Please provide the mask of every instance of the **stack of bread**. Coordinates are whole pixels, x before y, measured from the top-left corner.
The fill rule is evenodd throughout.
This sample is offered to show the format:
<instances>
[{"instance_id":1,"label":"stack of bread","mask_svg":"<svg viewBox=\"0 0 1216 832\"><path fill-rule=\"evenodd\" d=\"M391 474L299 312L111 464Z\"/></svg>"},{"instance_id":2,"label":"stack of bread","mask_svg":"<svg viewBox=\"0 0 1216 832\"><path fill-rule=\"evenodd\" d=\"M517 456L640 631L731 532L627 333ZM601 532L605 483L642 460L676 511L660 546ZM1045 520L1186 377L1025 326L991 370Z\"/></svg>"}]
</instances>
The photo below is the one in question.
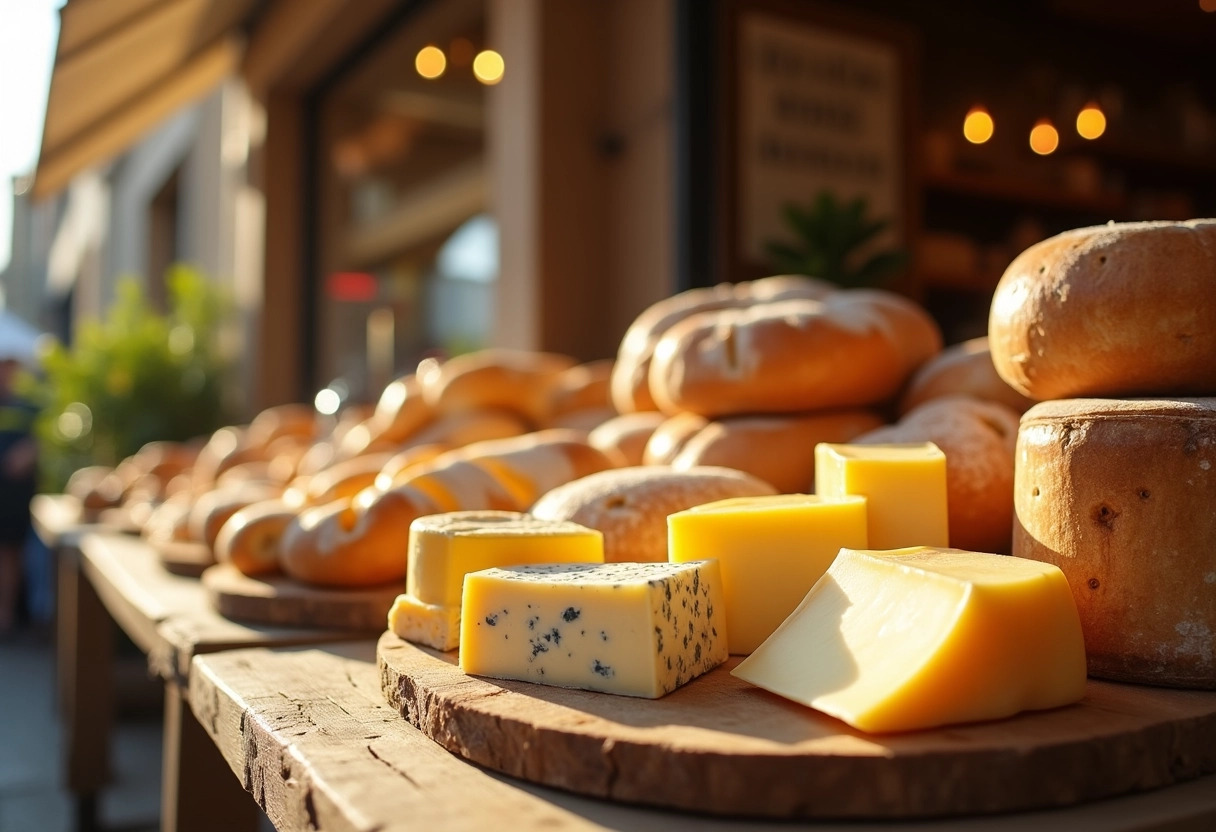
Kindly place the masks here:
<instances>
[{"instance_id":1,"label":"stack of bread","mask_svg":"<svg viewBox=\"0 0 1216 832\"><path fill-rule=\"evenodd\" d=\"M1021 418L1016 457L1014 555L1057 564L1067 575L1081 615L1091 674L1112 679L1187 687L1216 688L1216 220L1115 224L1066 232L1029 248L1009 265L993 296L989 325L993 361L1001 376L1020 393L1041 401Z\"/></svg>"}]
</instances>

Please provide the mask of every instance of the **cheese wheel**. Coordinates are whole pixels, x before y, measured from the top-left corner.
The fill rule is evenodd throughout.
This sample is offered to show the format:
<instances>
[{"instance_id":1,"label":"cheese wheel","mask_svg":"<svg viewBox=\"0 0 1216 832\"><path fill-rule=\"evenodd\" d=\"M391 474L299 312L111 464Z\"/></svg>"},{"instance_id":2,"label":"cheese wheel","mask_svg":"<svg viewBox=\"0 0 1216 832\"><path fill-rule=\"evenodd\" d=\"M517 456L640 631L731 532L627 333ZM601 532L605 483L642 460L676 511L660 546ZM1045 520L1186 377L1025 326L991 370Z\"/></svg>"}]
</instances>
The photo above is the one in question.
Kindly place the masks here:
<instances>
[{"instance_id":1,"label":"cheese wheel","mask_svg":"<svg viewBox=\"0 0 1216 832\"><path fill-rule=\"evenodd\" d=\"M965 395L1002 404L1021 414L1036 403L1012 388L997 372L993 364L987 335L945 347L942 352L926 361L913 375L900 398L897 411L901 415L906 414L925 402L942 396Z\"/></svg>"},{"instance_id":2,"label":"cheese wheel","mask_svg":"<svg viewBox=\"0 0 1216 832\"><path fill-rule=\"evenodd\" d=\"M933 319L920 306L894 293L878 290L857 290L832 293L820 301L799 298L691 316L670 329L656 345L650 371L650 390L663 412L692 411L709 417L748 413L809 411L834 408L871 406L894 397L915 369L942 349L941 333Z\"/></svg>"},{"instance_id":3,"label":"cheese wheel","mask_svg":"<svg viewBox=\"0 0 1216 832\"><path fill-rule=\"evenodd\" d=\"M687 470L701 466L721 466L746 472L772 485L780 492L788 494L813 492L815 475L815 445L820 442L843 443L884 424L879 416L868 410L852 409L807 414L728 417L707 423L683 442L669 464L676 470Z\"/></svg>"},{"instance_id":4,"label":"cheese wheel","mask_svg":"<svg viewBox=\"0 0 1216 832\"><path fill-rule=\"evenodd\" d=\"M905 415L897 424L878 428L854 438L856 444L933 442L945 453L949 540L952 547L975 551L1005 554L1010 553L1013 519L1014 451L1018 429L1018 413L1002 404L956 395L931 399Z\"/></svg>"},{"instance_id":5,"label":"cheese wheel","mask_svg":"<svg viewBox=\"0 0 1216 832\"><path fill-rule=\"evenodd\" d=\"M999 281L992 300L988 330L994 364L1001 376L1019 392L1039 400L1089 396L1216 396L1216 219L1190 221L1111 224L1066 232L1034 245L1015 258Z\"/></svg>"},{"instance_id":6,"label":"cheese wheel","mask_svg":"<svg viewBox=\"0 0 1216 832\"><path fill-rule=\"evenodd\" d=\"M709 466L682 471L660 466L643 466L602 471L555 488L539 499L530 512L535 516L547 520L567 520L601 531L604 536L604 558L606 562L659 562L668 560L667 515L702 504L732 497L764 496L777 493L772 486L748 474L731 469Z\"/></svg>"},{"instance_id":7,"label":"cheese wheel","mask_svg":"<svg viewBox=\"0 0 1216 832\"><path fill-rule=\"evenodd\" d=\"M1162 685L1216 689L1216 479L1216 398L1170 399L1075 399L1040 403L1023 415L1017 441L1013 554L1058 565L1068 578L1081 617L1091 674L1103 678Z\"/></svg>"}]
</instances>

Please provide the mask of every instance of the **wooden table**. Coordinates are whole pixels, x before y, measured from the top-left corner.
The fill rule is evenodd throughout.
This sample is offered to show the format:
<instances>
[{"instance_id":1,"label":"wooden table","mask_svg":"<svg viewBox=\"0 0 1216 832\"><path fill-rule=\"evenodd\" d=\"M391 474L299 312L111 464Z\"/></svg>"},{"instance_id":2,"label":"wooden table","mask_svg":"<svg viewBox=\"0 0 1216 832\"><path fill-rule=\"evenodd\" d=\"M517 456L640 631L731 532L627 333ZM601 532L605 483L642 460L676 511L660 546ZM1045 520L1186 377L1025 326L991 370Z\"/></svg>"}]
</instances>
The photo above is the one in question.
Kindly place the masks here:
<instances>
[{"instance_id":1,"label":"wooden table","mask_svg":"<svg viewBox=\"0 0 1216 832\"><path fill-rule=\"evenodd\" d=\"M64 730L68 788L82 800L81 827L94 823L94 797L107 783L108 740L113 719L113 697L109 682L114 653L112 619L146 655L150 673L164 682L164 760L161 821L164 830L256 829L259 818L256 808L232 779L208 734L199 727L184 699L192 661L196 656L230 649L328 643L360 637L342 631L250 626L225 619L214 610L198 580L169 574L148 545L131 535L91 532L81 536L76 557L67 552L60 560L61 592L59 608L61 680L67 705Z\"/></svg>"},{"instance_id":2,"label":"wooden table","mask_svg":"<svg viewBox=\"0 0 1216 832\"><path fill-rule=\"evenodd\" d=\"M1216 827L1216 776L1156 791L1051 811L914 823L790 824L716 818L650 810L580 797L491 774L444 751L401 718L383 699L373 641L299 649L238 650L195 657L189 684L189 704L241 785L250 792L280 832L359 832L405 830L543 829L564 832L599 830L709 830L804 829L822 832L905 832L916 830L1008 832L1030 828L1043 832L1161 830L1206 832Z\"/></svg>"}]
</instances>

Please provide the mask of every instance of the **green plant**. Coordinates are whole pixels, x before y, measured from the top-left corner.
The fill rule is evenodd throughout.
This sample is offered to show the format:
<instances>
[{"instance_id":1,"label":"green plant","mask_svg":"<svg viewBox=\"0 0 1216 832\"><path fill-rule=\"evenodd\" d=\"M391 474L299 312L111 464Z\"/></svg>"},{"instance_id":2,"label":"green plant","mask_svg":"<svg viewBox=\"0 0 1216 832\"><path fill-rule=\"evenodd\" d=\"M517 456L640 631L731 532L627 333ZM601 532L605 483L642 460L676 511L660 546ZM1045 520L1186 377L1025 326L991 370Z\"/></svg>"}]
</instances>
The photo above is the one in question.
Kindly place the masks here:
<instances>
[{"instance_id":1,"label":"green plant","mask_svg":"<svg viewBox=\"0 0 1216 832\"><path fill-rule=\"evenodd\" d=\"M86 465L113 465L152 440L184 440L207 434L231 421L225 397L234 363L218 349L218 333L231 309L215 285L188 267L173 267L166 276L169 299L167 314L153 310L137 281L124 278L117 287L116 298L103 321L87 321L78 327L71 348L56 344L43 359L40 378L27 377L24 391L41 409L34 428L40 447L43 490L60 490L73 470Z\"/></svg>"},{"instance_id":2,"label":"green plant","mask_svg":"<svg viewBox=\"0 0 1216 832\"><path fill-rule=\"evenodd\" d=\"M834 193L825 190L820 193L807 208L790 202L784 206L783 216L795 239L793 243L769 241L766 250L774 266L781 272L810 275L850 288L884 285L905 266L907 254L897 249L870 251L874 239L890 225L889 220L867 218L867 202L862 196L844 203Z\"/></svg>"}]
</instances>

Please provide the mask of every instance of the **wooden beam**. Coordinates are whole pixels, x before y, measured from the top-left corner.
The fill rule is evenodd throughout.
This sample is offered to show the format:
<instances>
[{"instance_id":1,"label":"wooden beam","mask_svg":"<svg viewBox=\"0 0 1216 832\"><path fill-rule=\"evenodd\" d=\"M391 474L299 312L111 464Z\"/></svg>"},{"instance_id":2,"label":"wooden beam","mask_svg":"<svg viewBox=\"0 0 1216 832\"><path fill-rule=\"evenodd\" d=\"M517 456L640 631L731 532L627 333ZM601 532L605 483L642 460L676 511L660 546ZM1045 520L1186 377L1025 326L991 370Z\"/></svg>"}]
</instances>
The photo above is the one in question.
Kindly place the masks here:
<instances>
[{"instance_id":1,"label":"wooden beam","mask_svg":"<svg viewBox=\"0 0 1216 832\"><path fill-rule=\"evenodd\" d=\"M250 37L250 42L241 67L241 72L252 94L259 98L300 59L334 22L348 4L345 0L311 0L303 4L296 0L277 0L263 13Z\"/></svg>"},{"instance_id":2,"label":"wooden beam","mask_svg":"<svg viewBox=\"0 0 1216 832\"><path fill-rule=\"evenodd\" d=\"M60 190L78 173L125 150L145 133L184 106L208 93L233 72L238 64L242 48L241 37L230 34L197 55L126 105L115 110L99 120L88 130L60 145L48 147L44 142L44 152L39 161L33 186L34 198L43 198Z\"/></svg>"}]
</instances>

